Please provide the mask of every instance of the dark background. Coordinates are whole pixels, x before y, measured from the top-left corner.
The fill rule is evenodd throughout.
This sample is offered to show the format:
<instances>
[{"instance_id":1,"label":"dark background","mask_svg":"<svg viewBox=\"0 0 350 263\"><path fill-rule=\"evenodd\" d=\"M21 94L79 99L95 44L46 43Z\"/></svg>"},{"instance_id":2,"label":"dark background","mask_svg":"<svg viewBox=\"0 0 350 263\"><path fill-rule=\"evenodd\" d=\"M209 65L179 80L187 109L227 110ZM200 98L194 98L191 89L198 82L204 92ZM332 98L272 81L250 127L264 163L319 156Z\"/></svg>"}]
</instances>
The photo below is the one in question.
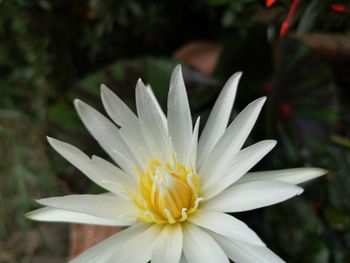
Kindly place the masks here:
<instances>
[{"instance_id":1,"label":"dark background","mask_svg":"<svg viewBox=\"0 0 350 263\"><path fill-rule=\"evenodd\" d=\"M134 108L134 88L138 76L151 85L164 107L171 70L177 64L182 63L194 118L200 114L204 122L225 80L238 69L244 72L239 88L233 116L249 102L261 96L268 96L268 100L247 145L262 139L277 139L279 144L254 170L313 166L326 168L330 171L328 175L304 185L305 191L303 195L279 205L237 215L251 226L273 250L288 262L350 262L350 141L349 136L350 110L350 5L349 1L329 1L323 0L301 1L295 13L291 16L290 25L286 35L280 37L279 30L289 11L293 0L278 0L268 9L263 0L147 1L138 0L122 1L2 0L0 6L0 262L64 262L68 254L73 252L74 238L72 228L67 225L30 222L24 218L25 213L37 207L34 198L73 193L95 193L101 191L48 147L45 136L49 135L74 144L90 154L106 156L84 129L73 109L72 100L77 97L100 109L99 84L104 82ZM334 3L345 6L341 11L335 11Z\"/></svg>"}]
</instances>

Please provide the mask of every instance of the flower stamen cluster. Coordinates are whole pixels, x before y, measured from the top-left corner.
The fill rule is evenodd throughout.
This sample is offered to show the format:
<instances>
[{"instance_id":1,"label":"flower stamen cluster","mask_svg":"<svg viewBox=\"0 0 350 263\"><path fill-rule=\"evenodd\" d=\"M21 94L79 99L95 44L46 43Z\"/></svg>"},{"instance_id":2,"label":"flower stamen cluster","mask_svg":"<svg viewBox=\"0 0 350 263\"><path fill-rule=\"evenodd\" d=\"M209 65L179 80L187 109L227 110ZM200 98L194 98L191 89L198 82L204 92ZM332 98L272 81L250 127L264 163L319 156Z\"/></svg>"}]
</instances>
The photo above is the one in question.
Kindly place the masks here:
<instances>
[{"instance_id":1,"label":"flower stamen cluster","mask_svg":"<svg viewBox=\"0 0 350 263\"><path fill-rule=\"evenodd\" d=\"M200 181L195 171L191 168L186 167L175 160L173 166L169 163L164 163L156 159L149 161L148 167L143 171L137 170L138 178L138 193L130 192L129 194L136 205L143 211L143 215L139 217L139 220L147 222L152 222L160 224L168 223L173 224L177 222L182 222L186 220L190 214L197 210L200 199L199 195Z\"/></svg>"}]
</instances>

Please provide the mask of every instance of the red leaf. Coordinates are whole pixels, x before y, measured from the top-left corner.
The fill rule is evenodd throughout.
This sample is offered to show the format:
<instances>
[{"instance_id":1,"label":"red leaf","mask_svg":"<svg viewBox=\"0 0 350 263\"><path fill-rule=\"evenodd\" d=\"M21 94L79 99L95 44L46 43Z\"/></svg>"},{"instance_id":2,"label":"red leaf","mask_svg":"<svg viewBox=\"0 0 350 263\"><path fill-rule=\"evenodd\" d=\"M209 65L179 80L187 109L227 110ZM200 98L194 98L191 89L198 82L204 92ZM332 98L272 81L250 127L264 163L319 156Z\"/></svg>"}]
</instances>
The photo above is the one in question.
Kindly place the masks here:
<instances>
[{"instance_id":1,"label":"red leaf","mask_svg":"<svg viewBox=\"0 0 350 263\"><path fill-rule=\"evenodd\" d=\"M266 0L266 7L268 7L268 8L272 6L277 0Z\"/></svg>"},{"instance_id":2,"label":"red leaf","mask_svg":"<svg viewBox=\"0 0 350 263\"><path fill-rule=\"evenodd\" d=\"M335 11L343 13L350 13L350 9L345 6L346 5L336 4L330 4L330 7Z\"/></svg>"},{"instance_id":3,"label":"red leaf","mask_svg":"<svg viewBox=\"0 0 350 263\"><path fill-rule=\"evenodd\" d=\"M283 37L286 33L289 27L290 22L294 15L296 11L300 1L298 0L294 0L288 13L287 17L283 22L280 31L280 36Z\"/></svg>"},{"instance_id":4,"label":"red leaf","mask_svg":"<svg viewBox=\"0 0 350 263\"><path fill-rule=\"evenodd\" d=\"M288 29L289 25L289 21L285 21L287 20L283 21L283 22L280 29L280 36L283 37L286 33Z\"/></svg>"}]
</instances>

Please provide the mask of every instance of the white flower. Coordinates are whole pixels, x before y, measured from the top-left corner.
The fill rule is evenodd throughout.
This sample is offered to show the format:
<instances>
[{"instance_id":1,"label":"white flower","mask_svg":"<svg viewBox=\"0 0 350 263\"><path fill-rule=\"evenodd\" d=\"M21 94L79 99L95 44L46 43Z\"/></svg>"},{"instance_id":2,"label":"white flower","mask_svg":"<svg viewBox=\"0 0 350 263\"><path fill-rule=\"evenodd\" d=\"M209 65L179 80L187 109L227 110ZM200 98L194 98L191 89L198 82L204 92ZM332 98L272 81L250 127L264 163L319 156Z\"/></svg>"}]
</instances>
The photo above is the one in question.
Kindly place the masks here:
<instances>
[{"instance_id":1,"label":"white flower","mask_svg":"<svg viewBox=\"0 0 350 263\"><path fill-rule=\"evenodd\" d=\"M231 124L227 127L241 73L234 74L225 85L216 102L198 141L199 117L193 127L188 100L180 66L176 66L171 78L166 117L161 109L150 87L146 87L139 79L136 88L137 116L113 93L106 87L102 85L101 90L103 105L114 124L100 113L83 102L76 100L75 106L80 117L89 131L119 167L97 156L89 157L73 146L52 138L47 138L54 149L97 184L110 192L103 194L70 195L36 200L45 207L26 214L32 220L83 223L114 226L130 226L124 230L106 239L71 261L74 262L137 262L168 263L187 262L196 263L229 262L229 258L237 262L284 262L273 253L247 225L227 213L231 213L250 210L274 204L300 194L304 191L297 184L325 174L325 170L317 168L304 168L246 173L269 152L277 142L273 140L265 140L241 149L254 124L265 101L264 97L251 102L235 119Z\"/></svg>"}]
</instances>

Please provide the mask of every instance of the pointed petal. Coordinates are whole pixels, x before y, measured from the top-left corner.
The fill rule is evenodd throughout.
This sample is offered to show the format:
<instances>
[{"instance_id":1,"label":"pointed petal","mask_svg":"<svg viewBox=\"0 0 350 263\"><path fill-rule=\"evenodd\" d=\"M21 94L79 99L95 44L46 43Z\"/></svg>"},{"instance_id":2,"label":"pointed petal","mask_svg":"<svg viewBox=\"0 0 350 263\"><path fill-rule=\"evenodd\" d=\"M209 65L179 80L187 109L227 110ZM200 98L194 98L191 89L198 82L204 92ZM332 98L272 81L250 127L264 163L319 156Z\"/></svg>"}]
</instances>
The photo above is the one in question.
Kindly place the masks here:
<instances>
[{"instance_id":1,"label":"pointed petal","mask_svg":"<svg viewBox=\"0 0 350 263\"><path fill-rule=\"evenodd\" d=\"M165 126L161 117L161 114L155 102L152 98L144 85L140 79L137 84L136 91L136 99L137 109L141 126L142 132L147 143L153 158L161 159L167 161L172 162L172 152L169 138L166 126Z\"/></svg>"},{"instance_id":2,"label":"pointed petal","mask_svg":"<svg viewBox=\"0 0 350 263\"><path fill-rule=\"evenodd\" d=\"M99 177L103 172L108 175L108 177L100 178L100 185L105 188L105 189L122 197L126 196L129 198L131 197L126 193L129 191L136 192L138 188L137 184L136 179L133 175L122 170L106 160L95 155L91 156L91 163L96 166L102 168L98 173ZM110 191L109 188L115 190Z\"/></svg>"},{"instance_id":3,"label":"pointed petal","mask_svg":"<svg viewBox=\"0 0 350 263\"><path fill-rule=\"evenodd\" d=\"M191 141L192 133L192 121L190 109L188 99L180 65L175 67L175 68L172 74L170 82L170 87L168 97L168 109L167 113L168 121L168 127L169 135L172 140L173 146L176 153L177 158L180 163L186 163L188 159L189 149Z\"/></svg>"},{"instance_id":4,"label":"pointed petal","mask_svg":"<svg viewBox=\"0 0 350 263\"><path fill-rule=\"evenodd\" d=\"M204 160L217 142L224 133L229 119L234 101L239 80L242 74L241 72L238 72L229 78L216 101L201 135L198 145L198 158L197 163L199 167Z\"/></svg>"},{"instance_id":5,"label":"pointed petal","mask_svg":"<svg viewBox=\"0 0 350 263\"><path fill-rule=\"evenodd\" d=\"M144 139L139 122L138 121L137 126L135 126L129 125L128 128L124 127L120 128L119 132L120 132L121 137L125 142L128 146L130 150L133 154L137 160L141 168L145 169L147 167L148 163L151 158L151 154L149 149L148 148L147 144Z\"/></svg>"},{"instance_id":6,"label":"pointed petal","mask_svg":"<svg viewBox=\"0 0 350 263\"><path fill-rule=\"evenodd\" d=\"M209 199L220 193L225 189L235 182L254 166L257 163L276 145L276 141L272 140L264 140L248 147L242 150L237 154L233 157L225 171L222 173L224 176L217 178L213 176L203 185L202 189L203 193L203 197Z\"/></svg>"},{"instance_id":7,"label":"pointed petal","mask_svg":"<svg viewBox=\"0 0 350 263\"><path fill-rule=\"evenodd\" d=\"M237 240L251 244L255 245L264 246L265 245L252 229L250 229L246 224L230 215L219 212L212 211L208 211L200 209L195 213L189 217L189 221L192 223L210 230L217 233L231 238Z\"/></svg>"},{"instance_id":8,"label":"pointed petal","mask_svg":"<svg viewBox=\"0 0 350 263\"><path fill-rule=\"evenodd\" d=\"M193 224L188 223L184 225L183 232L184 233L183 248L184 254L188 262L195 263L211 262L222 263L229 263L229 261L225 254L220 247L210 235Z\"/></svg>"},{"instance_id":9,"label":"pointed petal","mask_svg":"<svg viewBox=\"0 0 350 263\"><path fill-rule=\"evenodd\" d=\"M164 126L167 130L167 119L159 103L159 102L156 97L152 89L150 84L147 84L146 87L146 89L151 98L155 105L159 113Z\"/></svg>"},{"instance_id":10,"label":"pointed petal","mask_svg":"<svg viewBox=\"0 0 350 263\"><path fill-rule=\"evenodd\" d=\"M199 129L200 117L198 117L196 122L194 128L191 141L190 144L190 148L189 153L190 151L189 158L189 164L193 169L197 169L196 168L197 148L198 136Z\"/></svg>"},{"instance_id":11,"label":"pointed petal","mask_svg":"<svg viewBox=\"0 0 350 263\"><path fill-rule=\"evenodd\" d=\"M134 218L140 215L140 210L129 200L125 200L120 198L115 195L111 194L103 194L95 195L86 194L82 195L70 195L59 197L53 197L36 200L40 205L48 206L53 208L62 209L74 212L83 213L93 216L99 217L107 219L118 220L123 218Z\"/></svg>"},{"instance_id":12,"label":"pointed petal","mask_svg":"<svg viewBox=\"0 0 350 263\"><path fill-rule=\"evenodd\" d=\"M165 262L172 263L178 263L180 259L182 251L183 237L181 226L181 224L176 224L172 225L164 225L162 232L158 236L154 244L154 247L152 252L151 263L161 263Z\"/></svg>"},{"instance_id":13,"label":"pointed petal","mask_svg":"<svg viewBox=\"0 0 350 263\"><path fill-rule=\"evenodd\" d=\"M118 128L110 121L99 112L87 104L79 100L75 100L74 103L77 111L81 119L86 127L92 135L109 155L112 159L116 161L119 166L128 172L132 168L133 164L137 164L137 162L130 150L121 137ZM119 156L115 154L116 151L122 154L123 158L119 158Z\"/></svg>"},{"instance_id":14,"label":"pointed petal","mask_svg":"<svg viewBox=\"0 0 350 263\"><path fill-rule=\"evenodd\" d=\"M254 181L231 186L215 197L201 204L202 209L226 212L237 212L246 211L271 205L284 201L294 196L299 195L303 192L303 189L297 186L283 182L263 180L264 181Z\"/></svg>"},{"instance_id":15,"label":"pointed petal","mask_svg":"<svg viewBox=\"0 0 350 263\"><path fill-rule=\"evenodd\" d=\"M127 189L134 190L136 187L136 181L134 181L132 176L126 173L115 166L104 160L96 156L91 159L85 154L77 148L67 143L58 140L53 138L48 137L48 141L53 148L62 156L76 167L82 172L90 179L97 184L106 189L117 194L123 193Z\"/></svg>"},{"instance_id":16,"label":"pointed petal","mask_svg":"<svg viewBox=\"0 0 350 263\"><path fill-rule=\"evenodd\" d=\"M112 119L115 123L121 127L128 126L130 122L136 124L138 121L137 117L127 105L113 92L106 86L103 83L101 86L101 96L103 104L108 114Z\"/></svg>"},{"instance_id":17,"label":"pointed petal","mask_svg":"<svg viewBox=\"0 0 350 263\"><path fill-rule=\"evenodd\" d=\"M255 181L266 180L274 180L288 183L293 184L299 184L313 179L328 173L328 171L321 168L317 168L307 167L305 168L298 168L278 170L256 172L248 173L237 181L236 183L243 183Z\"/></svg>"},{"instance_id":18,"label":"pointed petal","mask_svg":"<svg viewBox=\"0 0 350 263\"><path fill-rule=\"evenodd\" d=\"M101 85L101 95L103 104L108 114L113 120L117 124L121 127L119 131L122 138L128 146L135 157L143 168L148 164L148 160L150 156L149 150L147 149L147 145L143 136L139 122L138 118L120 98L104 85Z\"/></svg>"},{"instance_id":19,"label":"pointed petal","mask_svg":"<svg viewBox=\"0 0 350 263\"><path fill-rule=\"evenodd\" d=\"M219 168L225 167L227 162L240 150L253 127L255 123L263 105L267 98L263 97L252 102L241 112L239 114L229 126L224 134L218 142L210 153L205 161L200 168L199 173L201 176L201 181L205 182L211 176L215 177L220 176L220 172L223 173L223 170Z\"/></svg>"},{"instance_id":20,"label":"pointed petal","mask_svg":"<svg viewBox=\"0 0 350 263\"><path fill-rule=\"evenodd\" d=\"M38 221L55 222L66 222L71 223L90 224L95 225L118 226L127 226L132 224L137 221L129 219L123 220L124 219L116 220L106 219L89 215L87 214L75 212L59 209L48 207L38 209L34 210L26 214L26 217L32 220Z\"/></svg>"},{"instance_id":21,"label":"pointed petal","mask_svg":"<svg viewBox=\"0 0 350 263\"><path fill-rule=\"evenodd\" d=\"M150 261L153 246L152 245L157 235L162 228L156 224L150 226L149 224L140 223L132 226L108 238L89 249L74 259L69 263L85 263L108 262L116 262L116 258L118 263L144 263Z\"/></svg>"},{"instance_id":22,"label":"pointed petal","mask_svg":"<svg viewBox=\"0 0 350 263\"><path fill-rule=\"evenodd\" d=\"M285 262L268 248L261 246L255 246L241 242L231 239L225 237L214 233L211 234L225 252L228 257L232 260L236 262L245 263L257 262L262 263L283 263Z\"/></svg>"}]
</instances>

